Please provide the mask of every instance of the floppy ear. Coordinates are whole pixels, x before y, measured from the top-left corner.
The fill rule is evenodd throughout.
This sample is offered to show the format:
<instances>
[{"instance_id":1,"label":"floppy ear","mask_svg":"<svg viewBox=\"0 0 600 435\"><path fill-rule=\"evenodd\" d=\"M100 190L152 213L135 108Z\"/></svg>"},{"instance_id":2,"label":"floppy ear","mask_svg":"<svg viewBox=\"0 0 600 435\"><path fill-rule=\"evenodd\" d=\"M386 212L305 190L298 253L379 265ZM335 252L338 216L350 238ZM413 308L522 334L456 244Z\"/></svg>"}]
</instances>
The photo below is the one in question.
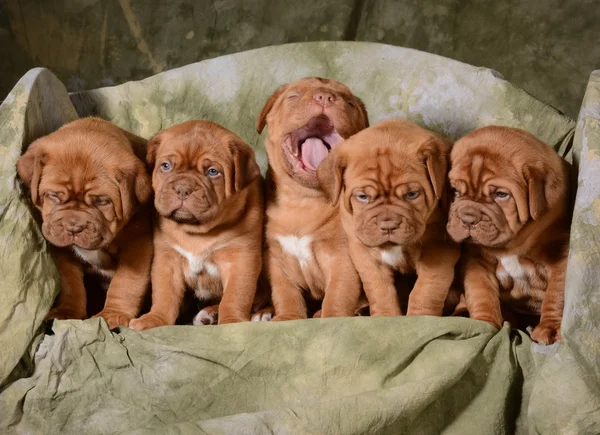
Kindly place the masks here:
<instances>
[{"instance_id":1,"label":"floppy ear","mask_svg":"<svg viewBox=\"0 0 600 435\"><path fill-rule=\"evenodd\" d=\"M360 98L356 97L355 97L357 101L359 110L364 120L365 124L365 128L369 128L369 122L368 115L366 107L364 103Z\"/></svg>"},{"instance_id":2,"label":"floppy ear","mask_svg":"<svg viewBox=\"0 0 600 435\"><path fill-rule=\"evenodd\" d=\"M541 169L531 166L525 167L524 174L528 187L528 195L529 213L534 220L540 219L551 207L555 206L560 197L566 195L566 187L567 180L560 180L564 177L549 165L544 165L545 167Z\"/></svg>"},{"instance_id":3,"label":"floppy ear","mask_svg":"<svg viewBox=\"0 0 600 435\"><path fill-rule=\"evenodd\" d=\"M344 172L347 166L346 157L340 153L338 149L334 149L330 153L317 167L317 176L320 186L330 203L335 206L339 201L343 185L343 178Z\"/></svg>"},{"instance_id":4,"label":"floppy ear","mask_svg":"<svg viewBox=\"0 0 600 435\"><path fill-rule=\"evenodd\" d=\"M18 159L17 164L17 171L19 176L27 187L30 189L32 202L36 205L38 205L39 199L39 194L38 190L42 172L47 156L41 148L40 141L34 141L28 148L25 154Z\"/></svg>"},{"instance_id":5,"label":"floppy ear","mask_svg":"<svg viewBox=\"0 0 600 435\"><path fill-rule=\"evenodd\" d=\"M155 135L147 142L146 163L151 172L153 171L156 161L157 151L161 142L162 138L162 132L160 132Z\"/></svg>"},{"instance_id":6,"label":"floppy ear","mask_svg":"<svg viewBox=\"0 0 600 435\"><path fill-rule=\"evenodd\" d=\"M136 210L138 206L147 202L150 198L152 194L152 188L151 179L147 172L143 164L137 157L133 169L125 170L119 170L116 177L119 187L120 197L120 207L115 203L115 209L118 219L129 219Z\"/></svg>"},{"instance_id":7,"label":"floppy ear","mask_svg":"<svg viewBox=\"0 0 600 435\"><path fill-rule=\"evenodd\" d=\"M435 195L438 200L442 198L448 170L448 153L450 148L450 144L438 138L433 138L424 143L419 149L418 155L427 168L429 178Z\"/></svg>"},{"instance_id":8,"label":"floppy ear","mask_svg":"<svg viewBox=\"0 0 600 435\"><path fill-rule=\"evenodd\" d=\"M254 151L249 145L244 142L239 141L235 141L229 144L229 148L233 159L233 170L231 176L232 178L229 185L232 186L232 193L238 192L240 191L260 176L260 169L255 159Z\"/></svg>"},{"instance_id":9,"label":"floppy ear","mask_svg":"<svg viewBox=\"0 0 600 435\"><path fill-rule=\"evenodd\" d=\"M265 104L257 120L256 125L256 131L261 134L266 124L266 119L268 115L272 109L275 103L279 97L284 91L288 84L286 84L279 87L269 98Z\"/></svg>"}]
</instances>

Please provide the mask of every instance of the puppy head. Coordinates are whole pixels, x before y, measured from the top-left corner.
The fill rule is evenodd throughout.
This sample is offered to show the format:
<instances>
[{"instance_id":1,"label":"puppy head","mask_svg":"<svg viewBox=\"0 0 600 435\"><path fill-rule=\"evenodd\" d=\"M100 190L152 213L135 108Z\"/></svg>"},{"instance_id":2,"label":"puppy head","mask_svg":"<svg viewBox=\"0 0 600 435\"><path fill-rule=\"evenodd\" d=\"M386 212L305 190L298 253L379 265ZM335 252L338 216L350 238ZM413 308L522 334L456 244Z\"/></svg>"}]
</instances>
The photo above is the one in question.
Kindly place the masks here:
<instances>
[{"instance_id":1,"label":"puppy head","mask_svg":"<svg viewBox=\"0 0 600 435\"><path fill-rule=\"evenodd\" d=\"M260 134L267 123L269 128L269 138L266 146L270 165L277 176L288 177L306 187L318 189L316 169L333 148L340 142L368 126L368 116L363 102L353 94L345 85L333 80L312 77L302 79L279 88L267 101L257 121L256 128Z\"/></svg>"},{"instance_id":2,"label":"puppy head","mask_svg":"<svg viewBox=\"0 0 600 435\"><path fill-rule=\"evenodd\" d=\"M17 163L17 170L20 177L31 192L31 199L42 215L42 232L49 242L60 247L75 245L84 249L96 250L109 244L142 204L148 201L151 195L151 183L144 164L135 156L130 138L134 135L126 135L122 130L108 122L95 118L86 118L68 124L51 134L34 141Z\"/></svg>"},{"instance_id":3,"label":"puppy head","mask_svg":"<svg viewBox=\"0 0 600 435\"><path fill-rule=\"evenodd\" d=\"M236 135L215 123L207 121L188 121L160 132L149 141L147 161L152 170L152 182L155 193L155 208L162 217L187 225L215 225L227 214L228 206L243 189L260 176L260 170L255 160L252 148Z\"/></svg>"},{"instance_id":4,"label":"puppy head","mask_svg":"<svg viewBox=\"0 0 600 435\"><path fill-rule=\"evenodd\" d=\"M453 195L447 227L448 233L457 242L464 241L490 247L500 248L506 246L527 225L534 224L547 216L564 210L568 187L567 164L549 147L525 131L506 127L491 126L476 130L457 141L451 154L451 169L449 179Z\"/></svg>"},{"instance_id":5,"label":"puppy head","mask_svg":"<svg viewBox=\"0 0 600 435\"><path fill-rule=\"evenodd\" d=\"M322 188L334 205L342 197L344 210L352 216L356 237L364 244L371 247L387 244L412 245L418 242L424 234L429 217L436 207L444 191L448 156L450 145L430 132L406 121L395 119L382 122L359 133L344 142L329 155L318 169L318 178Z\"/></svg>"}]
</instances>

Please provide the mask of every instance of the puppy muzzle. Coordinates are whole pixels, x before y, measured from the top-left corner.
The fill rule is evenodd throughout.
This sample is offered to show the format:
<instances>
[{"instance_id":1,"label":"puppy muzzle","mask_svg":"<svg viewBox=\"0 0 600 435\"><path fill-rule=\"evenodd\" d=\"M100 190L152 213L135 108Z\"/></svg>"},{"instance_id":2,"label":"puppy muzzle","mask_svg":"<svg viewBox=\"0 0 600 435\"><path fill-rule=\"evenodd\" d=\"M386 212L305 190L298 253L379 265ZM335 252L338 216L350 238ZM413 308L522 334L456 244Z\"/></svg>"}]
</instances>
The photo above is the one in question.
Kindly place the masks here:
<instances>
[{"instance_id":1,"label":"puppy muzzle","mask_svg":"<svg viewBox=\"0 0 600 435\"><path fill-rule=\"evenodd\" d=\"M73 212L69 213L62 213L43 222L42 227L42 231L47 240L54 245L60 247L70 246L74 245L87 250L95 250L103 247L112 241L112 234L104 228L103 224L90 218L88 214L81 212Z\"/></svg>"}]
</instances>

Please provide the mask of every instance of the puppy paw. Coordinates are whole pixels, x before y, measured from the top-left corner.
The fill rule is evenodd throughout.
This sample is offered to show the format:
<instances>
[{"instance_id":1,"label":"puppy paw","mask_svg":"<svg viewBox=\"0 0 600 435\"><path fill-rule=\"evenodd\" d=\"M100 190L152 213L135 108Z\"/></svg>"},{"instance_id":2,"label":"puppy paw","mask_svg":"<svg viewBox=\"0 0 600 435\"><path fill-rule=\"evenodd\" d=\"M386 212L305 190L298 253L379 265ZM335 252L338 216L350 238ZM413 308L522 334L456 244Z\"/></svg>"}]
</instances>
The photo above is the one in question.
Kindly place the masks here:
<instances>
[{"instance_id":1,"label":"puppy paw","mask_svg":"<svg viewBox=\"0 0 600 435\"><path fill-rule=\"evenodd\" d=\"M192 323L197 326L208 325L216 325L218 322L218 310L210 309L213 307L206 307L198 312L198 313L194 318Z\"/></svg>"},{"instance_id":2,"label":"puppy paw","mask_svg":"<svg viewBox=\"0 0 600 435\"><path fill-rule=\"evenodd\" d=\"M128 326L130 322L135 317L125 313L114 310L107 310L105 309L100 312L92 317L93 318L101 317L105 319L110 329L115 328L119 326Z\"/></svg>"},{"instance_id":3,"label":"puppy paw","mask_svg":"<svg viewBox=\"0 0 600 435\"><path fill-rule=\"evenodd\" d=\"M46 316L45 320L55 319L60 320L64 320L75 319L80 320L86 318L86 313L82 312L75 309L58 307L56 308L52 308Z\"/></svg>"},{"instance_id":4,"label":"puppy paw","mask_svg":"<svg viewBox=\"0 0 600 435\"><path fill-rule=\"evenodd\" d=\"M148 313L138 318L131 320L128 326L134 330L141 331L156 327L165 326L169 325L161 317L152 313Z\"/></svg>"},{"instance_id":5,"label":"puppy paw","mask_svg":"<svg viewBox=\"0 0 600 435\"><path fill-rule=\"evenodd\" d=\"M534 328L531 334L531 338L535 341L539 343L544 345L548 345L552 344L556 342L561 342L562 338L560 332L560 325L554 325L547 323L541 323Z\"/></svg>"},{"instance_id":6,"label":"puppy paw","mask_svg":"<svg viewBox=\"0 0 600 435\"><path fill-rule=\"evenodd\" d=\"M252 314L251 321L256 322L266 322L271 321L274 316L274 309L272 308L264 308L255 313Z\"/></svg>"}]
</instances>

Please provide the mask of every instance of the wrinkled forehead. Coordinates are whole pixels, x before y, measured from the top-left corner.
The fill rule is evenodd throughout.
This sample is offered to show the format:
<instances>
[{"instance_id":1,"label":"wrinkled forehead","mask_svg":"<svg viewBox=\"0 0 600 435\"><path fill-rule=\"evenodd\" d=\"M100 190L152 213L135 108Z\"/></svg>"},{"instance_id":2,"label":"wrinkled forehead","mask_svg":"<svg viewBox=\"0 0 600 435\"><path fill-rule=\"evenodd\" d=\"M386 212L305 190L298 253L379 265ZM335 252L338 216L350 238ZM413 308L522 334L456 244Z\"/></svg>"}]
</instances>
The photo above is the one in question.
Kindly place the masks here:
<instances>
[{"instance_id":1,"label":"wrinkled forehead","mask_svg":"<svg viewBox=\"0 0 600 435\"><path fill-rule=\"evenodd\" d=\"M498 153L480 152L475 152L471 153L467 153L458 160L453 162L452 168L449 173L449 179L456 183L460 183L471 191L481 191L490 182L522 183L523 179L516 166L509 158Z\"/></svg>"},{"instance_id":2,"label":"wrinkled forehead","mask_svg":"<svg viewBox=\"0 0 600 435\"><path fill-rule=\"evenodd\" d=\"M40 185L44 187L59 189L65 189L69 192L74 193L81 193L93 190L103 190L106 194L118 191L115 174L111 174L108 170L100 165L91 157L77 159L74 161L64 156L54 156L49 158L43 169L43 173Z\"/></svg>"},{"instance_id":3,"label":"wrinkled forehead","mask_svg":"<svg viewBox=\"0 0 600 435\"><path fill-rule=\"evenodd\" d=\"M352 93L348 87L341 83L334 80L327 79L321 78L312 77L301 79L288 85L288 90L306 91L313 89L322 89L331 91L340 94L348 96L352 96Z\"/></svg>"},{"instance_id":4,"label":"wrinkled forehead","mask_svg":"<svg viewBox=\"0 0 600 435\"><path fill-rule=\"evenodd\" d=\"M212 132L197 131L182 133L167 133L161 142L158 152L159 156L172 155L176 155L185 160L190 161L195 161L208 155L220 160L225 160L230 156L229 146L233 141L233 137L224 133L220 132L216 134Z\"/></svg>"},{"instance_id":5,"label":"wrinkled forehead","mask_svg":"<svg viewBox=\"0 0 600 435\"><path fill-rule=\"evenodd\" d=\"M351 159L347 169L348 176L346 177L348 181L347 185L364 185L369 184L376 185L386 191L394 189L401 185L411 183L419 183L427 179L426 166L414 156L410 156L404 153L392 155L385 153L371 153L370 156L364 154L355 158Z\"/></svg>"}]
</instances>

